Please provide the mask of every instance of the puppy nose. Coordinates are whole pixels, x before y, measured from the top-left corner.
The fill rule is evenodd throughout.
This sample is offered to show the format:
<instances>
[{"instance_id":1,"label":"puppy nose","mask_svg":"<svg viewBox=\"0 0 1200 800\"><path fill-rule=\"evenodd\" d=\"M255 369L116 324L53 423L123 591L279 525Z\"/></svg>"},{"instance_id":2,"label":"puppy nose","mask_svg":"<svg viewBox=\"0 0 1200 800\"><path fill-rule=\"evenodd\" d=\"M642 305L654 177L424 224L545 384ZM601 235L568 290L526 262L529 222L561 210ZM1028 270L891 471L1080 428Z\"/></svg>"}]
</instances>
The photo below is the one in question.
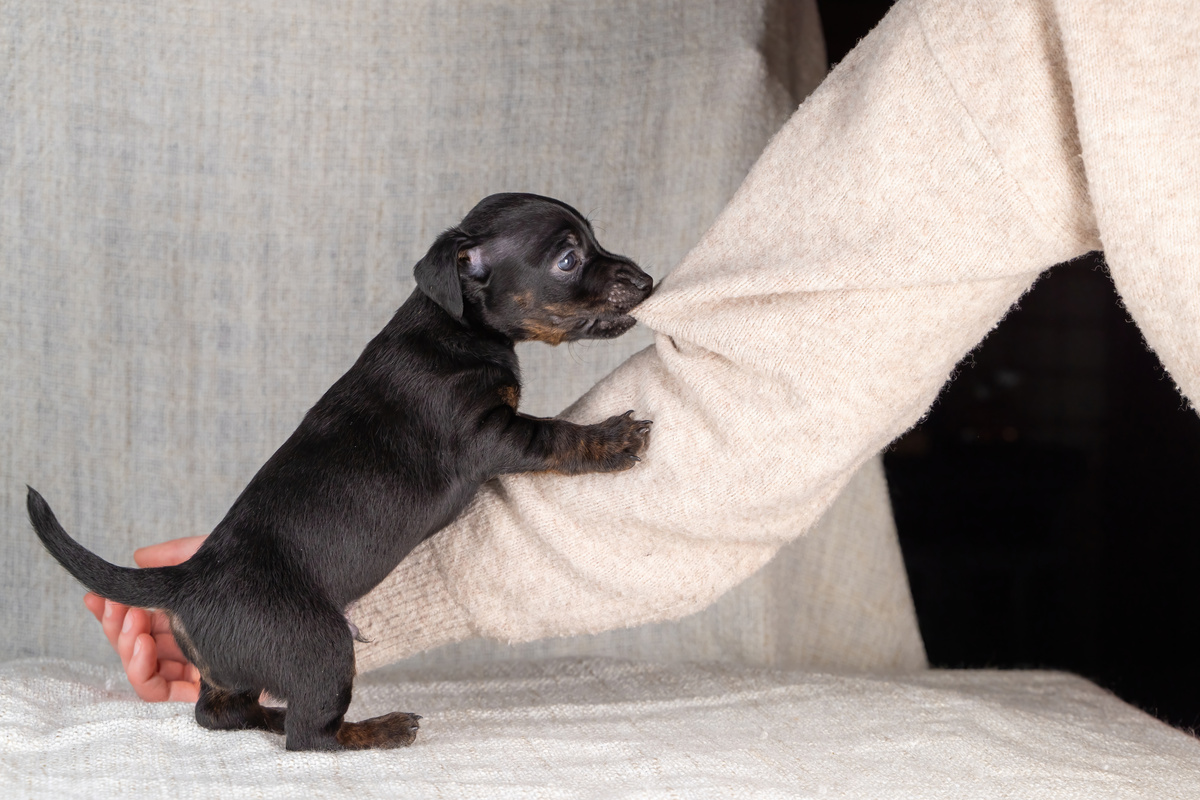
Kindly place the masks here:
<instances>
[{"instance_id":1,"label":"puppy nose","mask_svg":"<svg viewBox=\"0 0 1200 800\"><path fill-rule=\"evenodd\" d=\"M651 287L653 283L652 278L640 269L633 265L629 264L623 264L618 271L618 277L627 281L640 291L644 291Z\"/></svg>"}]
</instances>

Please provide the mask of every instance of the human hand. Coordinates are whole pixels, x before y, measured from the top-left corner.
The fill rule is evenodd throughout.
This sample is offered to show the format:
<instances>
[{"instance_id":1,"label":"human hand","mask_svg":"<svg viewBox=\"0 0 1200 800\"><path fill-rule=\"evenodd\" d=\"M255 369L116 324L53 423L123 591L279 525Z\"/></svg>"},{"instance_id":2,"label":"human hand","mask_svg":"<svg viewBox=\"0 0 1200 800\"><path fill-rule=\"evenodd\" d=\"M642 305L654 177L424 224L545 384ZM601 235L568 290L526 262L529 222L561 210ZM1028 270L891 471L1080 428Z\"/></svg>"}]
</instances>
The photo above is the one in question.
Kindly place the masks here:
<instances>
[{"instance_id":1,"label":"human hand","mask_svg":"<svg viewBox=\"0 0 1200 800\"><path fill-rule=\"evenodd\" d=\"M175 641L165 614L159 611L150 612L116 603L89 592L84 597L85 605L101 624L108 640L121 659L129 681L139 697L149 702L172 701L197 701L200 677L198 670L189 663ZM135 550L134 559L139 567L150 567L174 565L186 560L197 550L206 537L195 536L173 540Z\"/></svg>"}]
</instances>

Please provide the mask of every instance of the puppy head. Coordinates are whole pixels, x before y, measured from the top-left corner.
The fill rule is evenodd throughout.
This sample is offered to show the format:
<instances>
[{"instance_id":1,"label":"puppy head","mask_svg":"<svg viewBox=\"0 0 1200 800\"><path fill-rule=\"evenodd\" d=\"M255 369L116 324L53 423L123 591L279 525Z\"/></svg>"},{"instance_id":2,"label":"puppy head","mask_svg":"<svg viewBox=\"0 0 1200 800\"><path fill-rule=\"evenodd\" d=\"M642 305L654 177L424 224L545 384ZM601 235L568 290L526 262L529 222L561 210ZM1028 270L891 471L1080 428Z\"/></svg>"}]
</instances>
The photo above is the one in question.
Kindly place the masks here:
<instances>
[{"instance_id":1,"label":"puppy head","mask_svg":"<svg viewBox=\"0 0 1200 800\"><path fill-rule=\"evenodd\" d=\"M414 270L419 289L463 324L494 330L515 341L538 340L553 344L585 338L612 338L627 331L636 323L628 313L652 292L653 280L630 259L607 252L597 241L590 223L570 206L553 199L527 194L496 194L482 200L457 227L444 232Z\"/></svg>"}]
</instances>

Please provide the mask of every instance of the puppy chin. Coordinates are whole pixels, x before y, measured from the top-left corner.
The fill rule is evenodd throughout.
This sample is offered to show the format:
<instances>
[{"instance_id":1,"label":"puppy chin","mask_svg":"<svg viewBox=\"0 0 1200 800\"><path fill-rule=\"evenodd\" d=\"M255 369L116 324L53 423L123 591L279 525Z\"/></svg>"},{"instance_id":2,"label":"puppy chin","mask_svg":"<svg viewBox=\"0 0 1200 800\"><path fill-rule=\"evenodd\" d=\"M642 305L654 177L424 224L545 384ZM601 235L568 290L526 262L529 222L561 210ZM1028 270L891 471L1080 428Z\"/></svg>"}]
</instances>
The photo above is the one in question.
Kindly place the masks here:
<instances>
[{"instance_id":1,"label":"puppy chin","mask_svg":"<svg viewBox=\"0 0 1200 800\"><path fill-rule=\"evenodd\" d=\"M578 335L571 338L588 339L605 339L617 337L627 332L636 324L636 320L630 315L622 315L614 317L595 318L578 331Z\"/></svg>"}]
</instances>

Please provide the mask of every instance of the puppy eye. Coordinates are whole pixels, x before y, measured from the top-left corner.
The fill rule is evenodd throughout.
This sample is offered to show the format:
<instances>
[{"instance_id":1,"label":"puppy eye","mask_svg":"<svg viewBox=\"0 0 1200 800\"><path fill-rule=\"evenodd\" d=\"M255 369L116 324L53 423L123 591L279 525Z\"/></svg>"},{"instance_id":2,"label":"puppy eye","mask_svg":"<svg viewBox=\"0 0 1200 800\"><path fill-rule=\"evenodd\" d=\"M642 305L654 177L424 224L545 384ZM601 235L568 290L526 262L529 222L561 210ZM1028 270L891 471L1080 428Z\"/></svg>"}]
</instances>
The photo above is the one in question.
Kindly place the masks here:
<instances>
[{"instance_id":1,"label":"puppy eye","mask_svg":"<svg viewBox=\"0 0 1200 800\"><path fill-rule=\"evenodd\" d=\"M578 258L575 251L569 251L561 257L555 266L560 270L564 272L569 272L575 269L578 264Z\"/></svg>"}]
</instances>

